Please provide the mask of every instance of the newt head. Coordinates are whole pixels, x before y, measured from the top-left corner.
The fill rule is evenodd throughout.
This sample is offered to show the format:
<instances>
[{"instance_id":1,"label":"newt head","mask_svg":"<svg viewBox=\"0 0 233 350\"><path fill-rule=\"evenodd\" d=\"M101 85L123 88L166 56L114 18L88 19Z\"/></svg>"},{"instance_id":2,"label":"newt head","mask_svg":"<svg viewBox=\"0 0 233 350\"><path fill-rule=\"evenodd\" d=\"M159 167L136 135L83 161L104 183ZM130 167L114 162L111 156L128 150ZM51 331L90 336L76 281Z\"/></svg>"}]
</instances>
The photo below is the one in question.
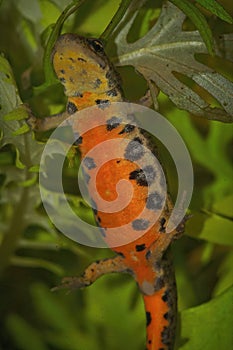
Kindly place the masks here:
<instances>
[{"instance_id":1,"label":"newt head","mask_svg":"<svg viewBox=\"0 0 233 350\"><path fill-rule=\"evenodd\" d=\"M65 92L68 97L82 97L85 93L94 94L96 99L100 95L115 96L119 95L119 78L104 51L103 44L97 39L87 38L74 34L63 34L58 39L55 45L52 56L52 60L55 72L58 78L65 88Z\"/></svg>"}]
</instances>

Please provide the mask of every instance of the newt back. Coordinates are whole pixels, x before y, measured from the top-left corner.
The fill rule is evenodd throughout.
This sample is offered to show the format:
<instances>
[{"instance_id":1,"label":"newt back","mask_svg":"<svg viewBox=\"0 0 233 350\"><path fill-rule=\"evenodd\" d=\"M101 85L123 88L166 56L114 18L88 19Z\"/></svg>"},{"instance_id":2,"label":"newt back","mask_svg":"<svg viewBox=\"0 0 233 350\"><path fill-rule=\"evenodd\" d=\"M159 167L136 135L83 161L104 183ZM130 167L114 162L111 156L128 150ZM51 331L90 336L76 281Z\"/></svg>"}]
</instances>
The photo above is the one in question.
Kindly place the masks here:
<instances>
[{"instance_id":1,"label":"newt back","mask_svg":"<svg viewBox=\"0 0 233 350\"><path fill-rule=\"evenodd\" d=\"M115 227L120 231L122 225L129 223L129 230L125 233L132 237L131 243L112 248L117 254L116 258L94 263L87 268L83 276L79 278L65 281L65 285L81 287L89 285L104 273L120 271L130 273L135 279L143 296L145 305L147 322L147 350L164 350L173 349L175 335L176 313L176 289L174 275L167 249L171 242L176 236L178 231L166 233L166 225L172 209L172 205L168 195L164 194L164 189L161 173L145 150L154 151L144 131L136 125L133 116L111 115L109 107L111 103L124 101L119 78L108 58L104 52L102 44L97 39L89 39L72 34L64 34L58 39L53 52L52 59L56 75L64 86L65 93L68 97L67 112L70 116L77 111L94 105L98 106L100 111L104 111L104 120L103 124L88 131L81 135L79 142L85 177L90 195L95 206L94 211L97 223L101 227L103 236L107 243L111 246L111 228ZM117 198L116 186L120 180L126 180L132 185L133 193L130 203L123 210L105 212L99 209L97 192L104 200L110 204ZM119 155L108 161L96 172L98 161L98 154L94 152L90 154L91 150L102 143L115 139L120 140L117 148ZM77 123L73 126L75 133L79 133L80 125L86 121L77 119ZM151 227L150 222L160 213L157 221ZM114 146L110 146L106 152L115 152ZM99 116L96 112L91 120L98 120ZM146 209L142 217L139 216L143 209Z\"/></svg>"}]
</instances>

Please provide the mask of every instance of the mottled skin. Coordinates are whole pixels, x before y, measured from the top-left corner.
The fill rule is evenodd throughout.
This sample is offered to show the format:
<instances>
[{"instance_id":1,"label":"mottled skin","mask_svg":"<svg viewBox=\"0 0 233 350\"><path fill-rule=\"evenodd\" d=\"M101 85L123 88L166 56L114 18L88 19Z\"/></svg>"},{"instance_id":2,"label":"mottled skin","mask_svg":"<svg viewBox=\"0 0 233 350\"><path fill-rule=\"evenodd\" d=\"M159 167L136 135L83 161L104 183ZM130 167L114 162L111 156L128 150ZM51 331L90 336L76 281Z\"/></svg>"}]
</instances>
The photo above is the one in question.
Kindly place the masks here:
<instances>
[{"instance_id":1,"label":"mottled skin","mask_svg":"<svg viewBox=\"0 0 233 350\"><path fill-rule=\"evenodd\" d=\"M132 235L143 229L146 233L132 242L112 249L117 253L115 258L106 259L92 263L85 271L81 277L67 278L63 280L62 287L73 288L80 288L92 284L98 277L111 272L123 272L130 273L136 281L143 296L145 305L147 325L147 350L169 350L173 349L175 337L176 317L176 288L174 274L168 250L169 245L183 231L183 223L174 232L166 233L166 224L173 208L168 195L163 211L156 223L150 229L146 230L150 218L160 209L163 188L157 177L157 170L150 163L149 157L144 159L141 150L141 145L151 148L150 143L145 133L136 126L129 123L131 119L119 120L114 116L109 115L108 107L111 103L124 101L121 90L119 78L104 52L102 45L98 40L85 38L72 34L65 34L58 39L53 52L52 59L55 72L60 81L64 85L65 93L68 97L66 112L62 114L42 119L30 118L28 123L36 130L45 130L55 127L63 120L77 111L93 105L98 105L100 109L105 110L106 119L105 124L92 131L85 133L78 141L88 183L92 177L92 173L95 168L95 156L85 158L86 153L96 145L106 140L114 138L127 138L133 141L118 159L114 159L103 166L97 177L97 187L100 194L105 200L112 201L116 198L116 185L121 178L132 182L134 192L132 200L127 207L116 213L106 213L98 211L98 201L94 211L98 225L102 228L103 234L107 243L112 242L107 228L120 226L127 222L131 222L131 228L127 234ZM145 219L134 220L146 204L147 210ZM141 158L145 165L141 170L134 161ZM73 125L74 131L79 133L79 123L86 122L77 120L77 124ZM89 192L93 199L94 194L89 183ZM150 199L148 195L148 188L150 188ZM98 118L97 113L92 118ZM145 172L149 177L145 179ZM104 177L105 181L101 181Z\"/></svg>"}]
</instances>

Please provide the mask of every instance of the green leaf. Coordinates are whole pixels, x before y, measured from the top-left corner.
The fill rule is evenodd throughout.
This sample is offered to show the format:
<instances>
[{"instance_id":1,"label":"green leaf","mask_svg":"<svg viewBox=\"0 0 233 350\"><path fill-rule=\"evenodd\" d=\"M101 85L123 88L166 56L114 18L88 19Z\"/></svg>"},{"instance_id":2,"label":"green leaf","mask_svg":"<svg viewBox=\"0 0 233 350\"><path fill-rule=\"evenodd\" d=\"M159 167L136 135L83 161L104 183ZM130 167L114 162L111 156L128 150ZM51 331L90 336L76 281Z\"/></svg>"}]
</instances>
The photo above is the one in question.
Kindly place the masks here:
<instances>
[{"instance_id":1,"label":"green leaf","mask_svg":"<svg viewBox=\"0 0 233 350\"><path fill-rule=\"evenodd\" d=\"M213 41L212 33L206 19L202 13L198 10L194 4L193 4L188 0L171 0L171 2L183 11L191 20L193 22L200 33L202 38L205 43L209 53L210 53L212 56L214 52Z\"/></svg>"},{"instance_id":2,"label":"green leaf","mask_svg":"<svg viewBox=\"0 0 233 350\"><path fill-rule=\"evenodd\" d=\"M221 4L218 3L218 1L208 0L196 0L196 2L200 4L203 7L208 10L215 15L228 23L232 24L233 23L233 19L226 11Z\"/></svg>"},{"instance_id":3,"label":"green leaf","mask_svg":"<svg viewBox=\"0 0 233 350\"><path fill-rule=\"evenodd\" d=\"M46 328L50 330L47 334L47 338L52 347L70 350L91 349L99 350L106 349L124 349L128 339L131 339L130 348L137 350L142 349L145 341L145 314L142 299L138 299L136 304L133 308L129 306L136 291L136 287L133 280L129 280L129 276L113 276L109 275L100 279L93 285L87 288L84 293L77 291L68 295L64 292L52 293L42 285L36 284L31 289L35 310L36 317L41 320ZM78 294L76 301L77 312L74 313L72 307L69 307L70 299ZM118 304L113 313L113 305ZM124 322L121 321L124 316ZM136 331L137 337L134 336ZM124 285L121 281L124 280Z\"/></svg>"},{"instance_id":4,"label":"green leaf","mask_svg":"<svg viewBox=\"0 0 233 350\"><path fill-rule=\"evenodd\" d=\"M200 53L208 53L205 45L198 31L183 31L182 27L185 16L183 12L169 2L163 6L160 16L155 24L146 35L132 43L128 43L127 36L138 11L134 13L126 24L119 31L116 36L115 41L117 45L118 57L118 65L132 65L143 75L146 80L154 82L171 100L178 108L187 110L192 113L206 118L229 122L233 121L233 97L231 93L233 87L233 83L215 71L205 65L198 62L195 58L195 54ZM205 91L216 99L221 107L212 106L208 100ZM200 94L199 90L203 90L203 94ZM122 21L124 24L124 17Z\"/></svg>"},{"instance_id":5,"label":"green leaf","mask_svg":"<svg viewBox=\"0 0 233 350\"><path fill-rule=\"evenodd\" d=\"M217 283L214 289L214 296L220 295L222 293L226 290L232 285L233 277L233 251L231 250L225 257L223 261L217 271L218 279Z\"/></svg>"},{"instance_id":6,"label":"green leaf","mask_svg":"<svg viewBox=\"0 0 233 350\"><path fill-rule=\"evenodd\" d=\"M181 337L185 343L185 344L178 349L182 350L192 350L203 349L208 350L231 349L233 342L232 323L233 325L233 313L231 313L233 296L233 286L222 294L208 302L197 307L186 310L181 313L181 324L182 322Z\"/></svg>"},{"instance_id":7,"label":"green leaf","mask_svg":"<svg viewBox=\"0 0 233 350\"><path fill-rule=\"evenodd\" d=\"M11 259L11 264L15 266L25 267L30 268L43 268L57 275L58 276L63 276L64 274L64 269L58 265L49 261L42 259L37 258L39 259L29 257L13 256Z\"/></svg>"},{"instance_id":8,"label":"green leaf","mask_svg":"<svg viewBox=\"0 0 233 350\"><path fill-rule=\"evenodd\" d=\"M233 169L230 155L228 151L233 133L233 125L214 122L209 124L208 131L204 136L200 133L199 129L195 128L191 120L186 112L172 108L166 114L168 118L183 138L188 148L194 162L200 165L209 172L214 179L203 188L203 193L199 194L204 197L204 206L202 203L202 209L207 212L211 212L218 213L223 216L227 217L232 206L233 205L229 205L229 199L225 205L223 202L232 192L232 185ZM168 100L160 93L160 100L163 105L167 104ZM199 192L197 189L193 195L198 196ZM198 183L198 178L196 181L196 187ZM222 207L222 211L218 209Z\"/></svg>"},{"instance_id":9,"label":"green leaf","mask_svg":"<svg viewBox=\"0 0 233 350\"><path fill-rule=\"evenodd\" d=\"M16 314L9 314L6 321L7 327L8 330L17 345L17 349L32 350L30 349L37 350L47 350L49 349L44 342L41 335L39 330L38 330L27 322L25 319L20 316Z\"/></svg>"},{"instance_id":10,"label":"green leaf","mask_svg":"<svg viewBox=\"0 0 233 350\"><path fill-rule=\"evenodd\" d=\"M230 246L233 246L233 221L229 219L226 219L213 213L208 214L206 213L200 213L202 212L197 213L193 212L193 216L187 221L186 226L186 230L187 234L193 237L206 240L213 243Z\"/></svg>"}]
</instances>

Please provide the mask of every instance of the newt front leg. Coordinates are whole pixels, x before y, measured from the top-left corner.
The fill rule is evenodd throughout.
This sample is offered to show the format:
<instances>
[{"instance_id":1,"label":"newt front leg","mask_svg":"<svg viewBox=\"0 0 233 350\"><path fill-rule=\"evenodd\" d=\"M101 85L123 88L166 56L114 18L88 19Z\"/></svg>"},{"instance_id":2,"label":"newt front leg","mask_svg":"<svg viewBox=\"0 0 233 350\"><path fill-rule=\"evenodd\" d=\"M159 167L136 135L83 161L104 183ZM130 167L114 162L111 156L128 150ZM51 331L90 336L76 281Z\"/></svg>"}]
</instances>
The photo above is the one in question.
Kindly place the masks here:
<instances>
[{"instance_id":1,"label":"newt front leg","mask_svg":"<svg viewBox=\"0 0 233 350\"><path fill-rule=\"evenodd\" d=\"M115 257L96 261L89 265L85 270L83 274L79 277L66 277L62 279L61 285L53 288L52 290L65 289L73 290L89 286L95 282L98 278L109 273L130 272L125 264L124 259L120 256Z\"/></svg>"}]
</instances>

